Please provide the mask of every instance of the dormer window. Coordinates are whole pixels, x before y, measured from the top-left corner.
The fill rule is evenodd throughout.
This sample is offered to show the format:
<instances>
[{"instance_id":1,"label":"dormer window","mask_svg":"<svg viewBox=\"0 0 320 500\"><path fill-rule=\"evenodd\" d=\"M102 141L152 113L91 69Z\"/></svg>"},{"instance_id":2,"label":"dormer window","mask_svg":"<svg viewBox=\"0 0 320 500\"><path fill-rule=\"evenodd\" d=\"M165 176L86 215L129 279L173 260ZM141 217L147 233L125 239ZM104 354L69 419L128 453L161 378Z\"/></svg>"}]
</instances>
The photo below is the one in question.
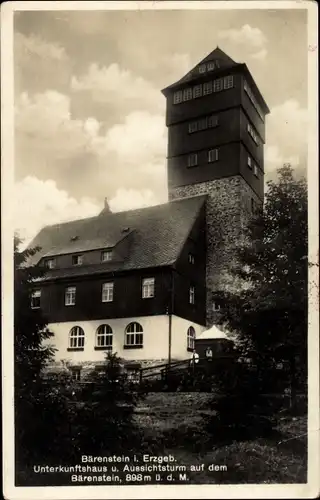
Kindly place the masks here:
<instances>
[{"instance_id":1,"label":"dormer window","mask_svg":"<svg viewBox=\"0 0 320 500\"><path fill-rule=\"evenodd\" d=\"M106 250L101 252L101 261L103 262L107 262L112 260L112 250Z\"/></svg>"},{"instance_id":2,"label":"dormer window","mask_svg":"<svg viewBox=\"0 0 320 500\"><path fill-rule=\"evenodd\" d=\"M219 62L217 61L212 61L207 64L207 69L208 71L212 71L216 69L217 68L219 68Z\"/></svg>"},{"instance_id":3,"label":"dormer window","mask_svg":"<svg viewBox=\"0 0 320 500\"><path fill-rule=\"evenodd\" d=\"M54 258L49 258L51 259L46 259L45 262L45 266L47 269L51 269L55 268L56 264L56 259Z\"/></svg>"},{"instance_id":4,"label":"dormer window","mask_svg":"<svg viewBox=\"0 0 320 500\"><path fill-rule=\"evenodd\" d=\"M199 73L205 73L206 71L206 64L201 64L199 67Z\"/></svg>"},{"instance_id":5,"label":"dormer window","mask_svg":"<svg viewBox=\"0 0 320 500\"><path fill-rule=\"evenodd\" d=\"M73 255L72 258L72 264L73 266L77 266L82 265L83 261L83 256L81 255Z\"/></svg>"}]
</instances>

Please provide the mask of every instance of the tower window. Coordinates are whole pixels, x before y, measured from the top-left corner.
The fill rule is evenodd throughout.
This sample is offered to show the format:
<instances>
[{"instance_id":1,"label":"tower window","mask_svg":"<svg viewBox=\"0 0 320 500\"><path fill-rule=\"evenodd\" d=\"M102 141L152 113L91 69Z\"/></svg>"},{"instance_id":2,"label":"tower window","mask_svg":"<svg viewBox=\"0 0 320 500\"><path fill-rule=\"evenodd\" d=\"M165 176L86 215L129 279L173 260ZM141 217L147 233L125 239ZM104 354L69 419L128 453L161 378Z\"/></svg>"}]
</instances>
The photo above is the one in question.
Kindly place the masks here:
<instances>
[{"instance_id":1,"label":"tower window","mask_svg":"<svg viewBox=\"0 0 320 500\"><path fill-rule=\"evenodd\" d=\"M208 71L212 71L217 67L219 67L217 63L217 62L212 61L207 64L207 69Z\"/></svg>"},{"instance_id":2,"label":"tower window","mask_svg":"<svg viewBox=\"0 0 320 500\"><path fill-rule=\"evenodd\" d=\"M201 97L202 95L202 85L197 85L193 87L193 96L194 98Z\"/></svg>"},{"instance_id":3,"label":"tower window","mask_svg":"<svg viewBox=\"0 0 320 500\"><path fill-rule=\"evenodd\" d=\"M218 115L211 115L208 119L208 127L211 128L212 128L218 125Z\"/></svg>"},{"instance_id":4,"label":"tower window","mask_svg":"<svg viewBox=\"0 0 320 500\"><path fill-rule=\"evenodd\" d=\"M32 309L36 309L40 308L41 302L41 290L34 290L31 294L31 307Z\"/></svg>"},{"instance_id":5,"label":"tower window","mask_svg":"<svg viewBox=\"0 0 320 500\"><path fill-rule=\"evenodd\" d=\"M218 161L218 149L213 149L208 152L208 160L209 162L213 162Z\"/></svg>"},{"instance_id":6,"label":"tower window","mask_svg":"<svg viewBox=\"0 0 320 500\"><path fill-rule=\"evenodd\" d=\"M194 286L190 286L189 291L189 303L191 304L195 304L195 288Z\"/></svg>"},{"instance_id":7,"label":"tower window","mask_svg":"<svg viewBox=\"0 0 320 500\"><path fill-rule=\"evenodd\" d=\"M218 79L214 80L213 84L213 88L214 92L218 92L222 90L223 88L223 80L221 79Z\"/></svg>"},{"instance_id":8,"label":"tower window","mask_svg":"<svg viewBox=\"0 0 320 500\"><path fill-rule=\"evenodd\" d=\"M180 90L175 92L174 91L173 100L174 104L177 104L182 102L182 91Z\"/></svg>"},{"instance_id":9,"label":"tower window","mask_svg":"<svg viewBox=\"0 0 320 500\"><path fill-rule=\"evenodd\" d=\"M223 81L224 87L224 89L228 89L233 87L233 77L231 74L230 76L224 77Z\"/></svg>"},{"instance_id":10,"label":"tower window","mask_svg":"<svg viewBox=\"0 0 320 500\"><path fill-rule=\"evenodd\" d=\"M197 165L198 163L198 155L195 153L188 155L188 167L192 167Z\"/></svg>"},{"instance_id":11,"label":"tower window","mask_svg":"<svg viewBox=\"0 0 320 500\"><path fill-rule=\"evenodd\" d=\"M206 66L205 64L201 64L199 67L199 73L205 73L206 71Z\"/></svg>"},{"instance_id":12,"label":"tower window","mask_svg":"<svg viewBox=\"0 0 320 500\"><path fill-rule=\"evenodd\" d=\"M250 156L248 156L247 160L247 164L250 169L252 169L252 160Z\"/></svg>"},{"instance_id":13,"label":"tower window","mask_svg":"<svg viewBox=\"0 0 320 500\"><path fill-rule=\"evenodd\" d=\"M255 176L258 177L258 168L256 164L254 164L254 168L253 171Z\"/></svg>"},{"instance_id":14,"label":"tower window","mask_svg":"<svg viewBox=\"0 0 320 500\"><path fill-rule=\"evenodd\" d=\"M188 126L189 133L193 133L197 131L198 129L198 122L196 121L192 122L190 122Z\"/></svg>"},{"instance_id":15,"label":"tower window","mask_svg":"<svg viewBox=\"0 0 320 500\"><path fill-rule=\"evenodd\" d=\"M254 128L253 127L249 122L247 125L247 130L249 134L255 143L257 146L258 144L258 138L257 133L256 133Z\"/></svg>"},{"instance_id":16,"label":"tower window","mask_svg":"<svg viewBox=\"0 0 320 500\"><path fill-rule=\"evenodd\" d=\"M189 253L188 257L188 261L190 264L194 264L195 262L195 258L193 254Z\"/></svg>"},{"instance_id":17,"label":"tower window","mask_svg":"<svg viewBox=\"0 0 320 500\"><path fill-rule=\"evenodd\" d=\"M192 99L193 95L192 97L192 89L193 88L189 87L183 90L183 101L187 101Z\"/></svg>"},{"instance_id":18,"label":"tower window","mask_svg":"<svg viewBox=\"0 0 320 500\"><path fill-rule=\"evenodd\" d=\"M199 132L201 130L206 130L204 129L208 128L207 121L207 117L200 119L198 123L198 128Z\"/></svg>"},{"instance_id":19,"label":"tower window","mask_svg":"<svg viewBox=\"0 0 320 500\"><path fill-rule=\"evenodd\" d=\"M212 85L212 81L210 81L203 84L203 95L207 95L212 93L213 89Z\"/></svg>"}]
</instances>

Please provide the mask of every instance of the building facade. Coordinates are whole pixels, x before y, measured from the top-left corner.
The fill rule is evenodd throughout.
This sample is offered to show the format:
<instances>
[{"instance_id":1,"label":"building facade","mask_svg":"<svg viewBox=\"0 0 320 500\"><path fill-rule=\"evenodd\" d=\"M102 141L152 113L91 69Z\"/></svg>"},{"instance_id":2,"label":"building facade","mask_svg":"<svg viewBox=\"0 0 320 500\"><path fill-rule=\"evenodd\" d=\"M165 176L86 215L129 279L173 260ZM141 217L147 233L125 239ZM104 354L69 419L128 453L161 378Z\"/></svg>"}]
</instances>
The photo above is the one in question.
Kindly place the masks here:
<instances>
[{"instance_id":1,"label":"building facade","mask_svg":"<svg viewBox=\"0 0 320 500\"><path fill-rule=\"evenodd\" d=\"M187 358L192 350L196 336L213 323L218 305L211 295L232 286L230 267L234 261L234 245L241 237L243 229L251 214L263 204L264 188L263 148L265 139L265 119L268 109L245 64L237 64L217 48L179 81L162 90L167 100L166 123L168 130L168 158L167 162L169 202L158 206L112 214L107 205L96 217L45 227L30 245L42 248L30 261L45 269L44 277L36 283L30 307L42 309L54 334L54 344L57 350L56 360L75 366L91 366L102 361L108 351L115 352L125 360L145 365L156 362Z\"/></svg>"}]
</instances>

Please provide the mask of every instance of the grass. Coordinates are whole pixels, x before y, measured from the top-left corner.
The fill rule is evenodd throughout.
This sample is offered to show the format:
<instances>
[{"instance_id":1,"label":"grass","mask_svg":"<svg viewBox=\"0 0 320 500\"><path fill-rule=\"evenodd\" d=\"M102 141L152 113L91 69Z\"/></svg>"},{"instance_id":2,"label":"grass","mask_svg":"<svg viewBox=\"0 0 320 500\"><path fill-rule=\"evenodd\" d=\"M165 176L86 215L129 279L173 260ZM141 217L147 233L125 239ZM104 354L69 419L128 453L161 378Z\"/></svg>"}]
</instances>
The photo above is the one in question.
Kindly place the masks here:
<instances>
[{"instance_id":1,"label":"grass","mask_svg":"<svg viewBox=\"0 0 320 500\"><path fill-rule=\"evenodd\" d=\"M288 415L281 418L275 431L269 438L257 438L253 440L227 442L223 444L213 436L209 436L203 429L204 420L210 413L208 403L212 395L204 393L158 393L149 395L137 410L136 415L136 421L143 432L145 441L144 445L147 450L156 455L173 454L179 464L187 466L190 483L197 483L233 484L242 483L290 483L307 482L307 442L305 434L307 430L307 420L306 416L293 417ZM192 471L190 466L204 464L202 471ZM208 469L211 463L219 466L215 472ZM226 466L227 470L222 469L221 466Z\"/></svg>"}]
</instances>

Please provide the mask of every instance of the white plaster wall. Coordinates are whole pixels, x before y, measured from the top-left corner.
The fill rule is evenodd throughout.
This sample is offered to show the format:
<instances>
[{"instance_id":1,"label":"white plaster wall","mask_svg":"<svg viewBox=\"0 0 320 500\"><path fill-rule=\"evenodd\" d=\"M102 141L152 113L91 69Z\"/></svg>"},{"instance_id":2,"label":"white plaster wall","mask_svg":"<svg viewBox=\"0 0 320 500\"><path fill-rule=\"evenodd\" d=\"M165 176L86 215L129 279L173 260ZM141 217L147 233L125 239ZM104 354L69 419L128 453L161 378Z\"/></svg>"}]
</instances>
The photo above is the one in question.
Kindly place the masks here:
<instances>
[{"instance_id":1,"label":"white plaster wall","mask_svg":"<svg viewBox=\"0 0 320 500\"><path fill-rule=\"evenodd\" d=\"M172 359L186 359L190 357L190 353L187 349L187 331L190 326L194 328L196 333L196 337L200 335L207 327L182 318L177 316L172 316L172 340L171 355Z\"/></svg>"},{"instance_id":2,"label":"white plaster wall","mask_svg":"<svg viewBox=\"0 0 320 500\"><path fill-rule=\"evenodd\" d=\"M66 360L72 363L94 361L103 361L105 357L105 351L101 350L95 350L96 334L97 328L103 324L109 324L113 331L113 352L118 354L122 358L130 360L157 359L168 357L168 316L164 315L154 316L127 318L120 318L104 320L52 323L48 325L49 329L54 333L54 337L50 339L49 343L55 346L57 350L55 357L56 361ZM140 323L143 329L143 348L133 349L124 349L125 329L130 322L136 322ZM68 351L69 343L69 332L73 326L79 326L84 330L85 336L84 351Z\"/></svg>"},{"instance_id":3,"label":"white plaster wall","mask_svg":"<svg viewBox=\"0 0 320 500\"><path fill-rule=\"evenodd\" d=\"M167 359L169 346L169 317L166 315L151 316L128 318L119 318L104 320L52 323L47 326L55 335L47 342L57 349L55 356L56 361L64 360L71 363L96 362L104 360L106 351L102 350L95 350L96 336L96 332L99 326L103 324L109 324L113 331L113 352L124 359L133 360ZM194 327L198 336L205 328L205 327L176 316L172 316L172 336L171 359L186 359L190 354L187 350L187 331L190 325ZM128 324L133 321L140 323L143 328L143 348L133 349L124 349L125 330ZM73 326L79 326L84 330L85 334L84 351L68 351L69 343L69 333Z\"/></svg>"}]
</instances>

